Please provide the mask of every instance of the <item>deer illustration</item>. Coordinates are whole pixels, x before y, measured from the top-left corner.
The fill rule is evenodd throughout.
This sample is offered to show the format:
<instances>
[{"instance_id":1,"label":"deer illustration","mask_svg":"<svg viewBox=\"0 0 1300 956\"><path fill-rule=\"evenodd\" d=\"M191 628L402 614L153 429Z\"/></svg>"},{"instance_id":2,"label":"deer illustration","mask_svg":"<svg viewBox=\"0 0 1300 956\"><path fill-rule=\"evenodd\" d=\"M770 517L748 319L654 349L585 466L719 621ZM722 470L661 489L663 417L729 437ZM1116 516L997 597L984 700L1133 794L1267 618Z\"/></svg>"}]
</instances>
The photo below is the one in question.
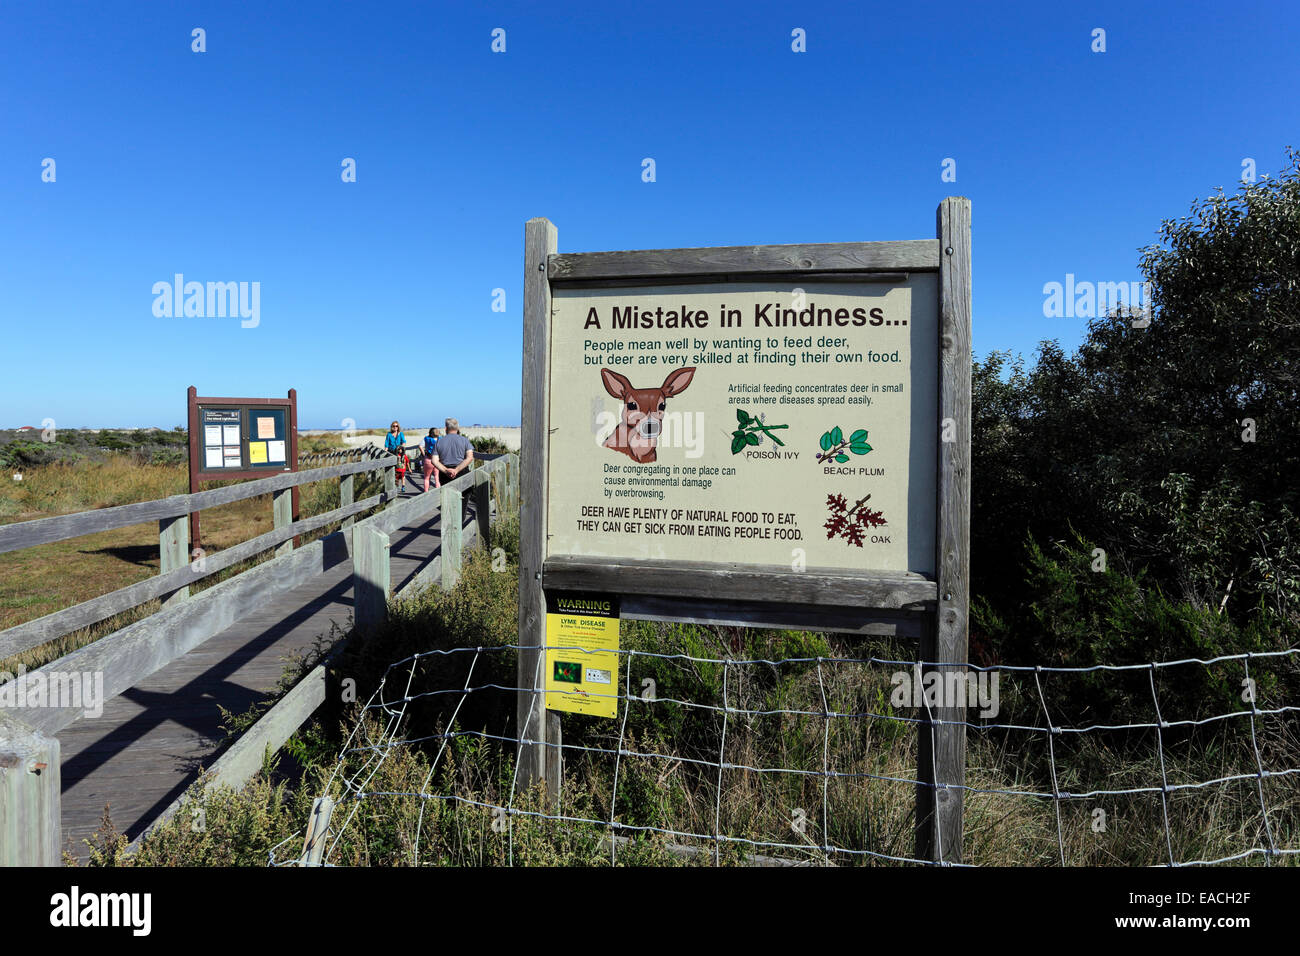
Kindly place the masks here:
<instances>
[{"instance_id":1,"label":"deer illustration","mask_svg":"<svg viewBox=\"0 0 1300 956\"><path fill-rule=\"evenodd\" d=\"M651 463L656 460L657 441L662 431L662 423L667 399L683 392L689 385L696 371L696 367L687 367L672 371L659 388L635 389L627 377L607 369L602 369L601 375L605 389L623 404L620 423L605 442L604 446L626 454L636 462Z\"/></svg>"}]
</instances>

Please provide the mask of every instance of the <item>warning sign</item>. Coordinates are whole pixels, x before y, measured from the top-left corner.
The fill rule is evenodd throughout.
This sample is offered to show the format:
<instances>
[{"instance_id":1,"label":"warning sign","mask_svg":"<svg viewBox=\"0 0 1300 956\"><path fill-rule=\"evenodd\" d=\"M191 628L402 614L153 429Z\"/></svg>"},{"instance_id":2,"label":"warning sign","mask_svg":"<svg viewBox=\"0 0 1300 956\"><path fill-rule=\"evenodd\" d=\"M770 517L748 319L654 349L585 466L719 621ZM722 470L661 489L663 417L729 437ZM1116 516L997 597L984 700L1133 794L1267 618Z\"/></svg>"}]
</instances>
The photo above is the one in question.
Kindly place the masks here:
<instances>
[{"instance_id":1,"label":"warning sign","mask_svg":"<svg viewBox=\"0 0 1300 956\"><path fill-rule=\"evenodd\" d=\"M571 593L547 593L545 682L546 706L550 710L610 717L617 717L618 693L619 610L617 599L609 596Z\"/></svg>"}]
</instances>

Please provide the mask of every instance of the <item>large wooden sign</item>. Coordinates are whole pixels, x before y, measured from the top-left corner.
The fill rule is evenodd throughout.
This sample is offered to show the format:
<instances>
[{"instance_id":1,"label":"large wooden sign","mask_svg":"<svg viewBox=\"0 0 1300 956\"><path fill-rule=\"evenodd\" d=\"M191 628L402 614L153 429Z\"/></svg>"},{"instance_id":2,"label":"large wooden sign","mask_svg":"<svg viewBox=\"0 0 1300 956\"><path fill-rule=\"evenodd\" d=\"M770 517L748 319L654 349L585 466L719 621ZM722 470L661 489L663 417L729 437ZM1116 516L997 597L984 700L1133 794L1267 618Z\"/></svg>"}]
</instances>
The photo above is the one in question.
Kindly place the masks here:
<instances>
[{"instance_id":1,"label":"large wooden sign","mask_svg":"<svg viewBox=\"0 0 1300 956\"><path fill-rule=\"evenodd\" d=\"M547 555L782 565L792 570L836 568L934 573L937 391L937 287L934 273L844 282L779 280L608 289L556 288L551 326L548 521Z\"/></svg>"},{"instance_id":2,"label":"large wooden sign","mask_svg":"<svg viewBox=\"0 0 1300 956\"><path fill-rule=\"evenodd\" d=\"M562 593L608 594L629 618L784 627L916 638L928 668L960 669L967 661L970 420L970 205L965 199L947 199L937 209L937 238L903 241L557 254L556 229L545 219L530 220L526 230L523 399L520 636L520 765L527 777L558 784L559 717L544 708L545 597ZM960 859L965 712L954 706L934 708L920 734L917 851L939 861Z\"/></svg>"}]
</instances>

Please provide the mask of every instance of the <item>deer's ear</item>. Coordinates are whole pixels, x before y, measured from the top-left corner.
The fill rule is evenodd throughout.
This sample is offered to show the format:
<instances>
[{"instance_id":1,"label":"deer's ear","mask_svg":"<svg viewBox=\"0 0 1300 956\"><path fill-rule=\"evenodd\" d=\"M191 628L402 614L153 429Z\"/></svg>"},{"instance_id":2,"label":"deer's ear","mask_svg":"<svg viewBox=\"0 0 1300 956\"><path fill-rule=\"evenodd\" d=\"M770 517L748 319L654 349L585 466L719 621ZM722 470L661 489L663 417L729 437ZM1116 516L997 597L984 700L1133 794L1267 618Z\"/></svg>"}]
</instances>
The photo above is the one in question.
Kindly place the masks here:
<instances>
[{"instance_id":1,"label":"deer's ear","mask_svg":"<svg viewBox=\"0 0 1300 956\"><path fill-rule=\"evenodd\" d=\"M602 369L601 373L604 386L609 394L615 398L621 400L633 389L629 379L622 375L607 369Z\"/></svg>"},{"instance_id":2,"label":"deer's ear","mask_svg":"<svg viewBox=\"0 0 1300 956\"><path fill-rule=\"evenodd\" d=\"M665 397L671 397L684 391L691 382L696 371L696 367L686 367L670 373L666 378L662 387Z\"/></svg>"}]
</instances>

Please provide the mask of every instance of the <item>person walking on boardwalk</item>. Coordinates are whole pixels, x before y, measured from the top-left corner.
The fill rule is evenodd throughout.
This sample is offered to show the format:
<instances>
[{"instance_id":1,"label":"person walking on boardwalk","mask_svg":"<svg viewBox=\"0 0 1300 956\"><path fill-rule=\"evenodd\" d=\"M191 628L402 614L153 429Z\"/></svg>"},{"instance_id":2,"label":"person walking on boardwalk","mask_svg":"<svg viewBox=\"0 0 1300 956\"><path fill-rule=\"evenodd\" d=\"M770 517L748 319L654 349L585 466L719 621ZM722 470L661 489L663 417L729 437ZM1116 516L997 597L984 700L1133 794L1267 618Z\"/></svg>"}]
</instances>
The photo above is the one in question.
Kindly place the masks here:
<instances>
[{"instance_id":1,"label":"person walking on boardwalk","mask_svg":"<svg viewBox=\"0 0 1300 956\"><path fill-rule=\"evenodd\" d=\"M427 435L423 440L423 449L422 462L424 481L424 493L429 491L430 480L432 476L435 488L440 487L440 477L434 465L434 457L440 430L436 428L430 428Z\"/></svg>"},{"instance_id":2,"label":"person walking on boardwalk","mask_svg":"<svg viewBox=\"0 0 1300 956\"><path fill-rule=\"evenodd\" d=\"M397 494L401 494L404 483L408 460L405 450L405 436L398 421L394 421L390 426L389 432L385 437L385 450L397 457L396 476Z\"/></svg>"},{"instance_id":3,"label":"person walking on boardwalk","mask_svg":"<svg viewBox=\"0 0 1300 956\"><path fill-rule=\"evenodd\" d=\"M396 453L399 448L405 446L405 438L398 420L391 423L389 432L385 437L385 449L391 453Z\"/></svg>"},{"instance_id":4,"label":"person walking on boardwalk","mask_svg":"<svg viewBox=\"0 0 1300 956\"><path fill-rule=\"evenodd\" d=\"M447 418L445 422L446 434L438 439L433 458L433 464L442 482L451 481L470 468L473 460L473 448L469 440L460 434L458 420L454 418Z\"/></svg>"}]
</instances>

